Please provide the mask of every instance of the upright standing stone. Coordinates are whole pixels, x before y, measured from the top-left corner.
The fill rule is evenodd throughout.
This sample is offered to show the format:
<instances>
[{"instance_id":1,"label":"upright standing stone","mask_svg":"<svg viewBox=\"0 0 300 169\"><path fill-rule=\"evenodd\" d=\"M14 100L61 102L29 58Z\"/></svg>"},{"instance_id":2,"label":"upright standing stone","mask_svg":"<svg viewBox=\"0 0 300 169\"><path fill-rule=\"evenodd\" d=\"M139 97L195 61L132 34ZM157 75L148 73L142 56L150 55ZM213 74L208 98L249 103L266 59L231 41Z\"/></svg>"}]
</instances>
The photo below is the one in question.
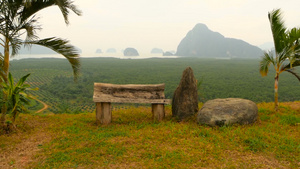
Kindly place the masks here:
<instances>
[{"instance_id":1,"label":"upright standing stone","mask_svg":"<svg viewBox=\"0 0 300 169\"><path fill-rule=\"evenodd\" d=\"M172 113L173 117L175 117L180 121L193 115L198 112L198 104L197 85L197 81L194 76L193 71L190 66L184 70L184 71L179 85L175 91L173 96L172 105Z\"/></svg>"}]
</instances>

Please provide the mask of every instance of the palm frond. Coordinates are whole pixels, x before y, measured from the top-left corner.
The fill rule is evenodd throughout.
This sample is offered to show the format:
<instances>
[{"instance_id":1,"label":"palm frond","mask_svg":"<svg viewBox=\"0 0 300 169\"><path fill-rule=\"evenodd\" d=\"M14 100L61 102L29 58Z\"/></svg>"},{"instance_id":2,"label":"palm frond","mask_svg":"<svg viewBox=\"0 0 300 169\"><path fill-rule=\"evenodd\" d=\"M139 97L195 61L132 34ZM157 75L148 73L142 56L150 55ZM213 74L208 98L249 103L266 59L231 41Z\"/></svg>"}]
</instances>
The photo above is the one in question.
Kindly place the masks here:
<instances>
[{"instance_id":1,"label":"palm frond","mask_svg":"<svg viewBox=\"0 0 300 169\"><path fill-rule=\"evenodd\" d=\"M280 71L282 71L280 72L286 71L292 74L300 81L300 77L294 70L295 67L300 66L300 59L296 59L293 63L291 67L291 62L289 62L285 64L283 64Z\"/></svg>"},{"instance_id":2,"label":"palm frond","mask_svg":"<svg viewBox=\"0 0 300 169\"><path fill-rule=\"evenodd\" d=\"M81 15L81 11L73 4L73 1L67 0L46 0L48 1L42 0L35 0L33 1L27 2L22 12L22 20L25 20L31 17L31 16L39 11L48 7L57 5L60 9L63 16L66 24L69 24L68 15L71 9L75 14L80 15Z\"/></svg>"},{"instance_id":3,"label":"palm frond","mask_svg":"<svg viewBox=\"0 0 300 169\"><path fill-rule=\"evenodd\" d=\"M68 18L69 13L69 9L73 11L75 14L80 15L81 15L81 11L77 9L77 8L74 4L73 6L73 2L69 0L57 0L56 3L60 9L62 13L66 23L67 24L69 23Z\"/></svg>"},{"instance_id":4,"label":"palm frond","mask_svg":"<svg viewBox=\"0 0 300 169\"><path fill-rule=\"evenodd\" d=\"M268 13L268 16L270 23L273 39L276 53L278 53L282 52L282 51L285 46L284 40L286 35L285 36L286 27L284 26L284 22L282 18L282 15L280 9L276 9Z\"/></svg>"},{"instance_id":5,"label":"palm frond","mask_svg":"<svg viewBox=\"0 0 300 169\"><path fill-rule=\"evenodd\" d=\"M298 59L300 59L299 52L300 54L300 29L298 28L292 28L291 30L287 31L287 42L286 46L291 50L287 52L287 57L289 60L291 64L292 67L293 65L293 63Z\"/></svg>"},{"instance_id":6,"label":"palm frond","mask_svg":"<svg viewBox=\"0 0 300 169\"><path fill-rule=\"evenodd\" d=\"M286 69L288 70L284 70L292 74L300 81L300 77L297 73L292 70L294 69Z\"/></svg>"},{"instance_id":7,"label":"palm frond","mask_svg":"<svg viewBox=\"0 0 300 169\"><path fill-rule=\"evenodd\" d=\"M40 18L36 18L36 16L34 16L27 21L20 24L20 26L19 30L25 29L26 33L26 41L28 41L38 39L38 36L36 34L36 30L40 30L41 28L37 21Z\"/></svg>"},{"instance_id":8,"label":"palm frond","mask_svg":"<svg viewBox=\"0 0 300 169\"><path fill-rule=\"evenodd\" d=\"M11 50L11 57L13 57L18 54L19 49L20 51L21 46L23 43L24 42L20 39L18 38L20 37L9 37L10 44Z\"/></svg>"},{"instance_id":9,"label":"palm frond","mask_svg":"<svg viewBox=\"0 0 300 169\"><path fill-rule=\"evenodd\" d=\"M274 59L273 52L271 51L267 52L264 52L264 56L263 54L262 59L260 62L260 73L262 76L266 76L268 73L269 68L270 64L276 65L276 61Z\"/></svg>"},{"instance_id":10,"label":"palm frond","mask_svg":"<svg viewBox=\"0 0 300 169\"><path fill-rule=\"evenodd\" d=\"M22 86L26 80L30 75L30 73L26 75L21 78L18 82L16 86ZM28 87L30 87L29 85ZM27 87L27 86L26 85L26 87Z\"/></svg>"},{"instance_id":11,"label":"palm frond","mask_svg":"<svg viewBox=\"0 0 300 169\"><path fill-rule=\"evenodd\" d=\"M300 28L291 28L293 29L289 30L286 32L288 37L289 43L290 44L294 45L299 44L300 36Z\"/></svg>"},{"instance_id":12,"label":"palm frond","mask_svg":"<svg viewBox=\"0 0 300 169\"><path fill-rule=\"evenodd\" d=\"M4 60L4 56L0 51L0 69L2 68L3 60Z\"/></svg>"},{"instance_id":13,"label":"palm frond","mask_svg":"<svg viewBox=\"0 0 300 169\"><path fill-rule=\"evenodd\" d=\"M290 62L283 64L282 63L281 70L281 71L285 71L292 68L299 66L300 66L300 58L298 59L296 59L291 65L291 62Z\"/></svg>"},{"instance_id":14,"label":"palm frond","mask_svg":"<svg viewBox=\"0 0 300 169\"><path fill-rule=\"evenodd\" d=\"M22 22L28 19L36 13L48 7L55 5L55 0L46 1L42 0L35 0L33 1L27 0L24 4L23 10L19 13L21 13L21 20Z\"/></svg>"},{"instance_id":15,"label":"palm frond","mask_svg":"<svg viewBox=\"0 0 300 169\"><path fill-rule=\"evenodd\" d=\"M64 40L59 38L51 37L53 38L48 38L40 40L34 41L29 41L25 43L30 44L31 44L43 46L53 50L54 51L62 55L68 60L72 67L75 80L76 80L79 74L80 65L80 61L78 52L75 48L75 47L69 44L67 40Z\"/></svg>"},{"instance_id":16,"label":"palm frond","mask_svg":"<svg viewBox=\"0 0 300 169\"><path fill-rule=\"evenodd\" d=\"M12 76L10 72L9 71L8 80L8 85L13 86L14 86L14 81ZM15 90L13 88L10 90Z\"/></svg>"}]
</instances>

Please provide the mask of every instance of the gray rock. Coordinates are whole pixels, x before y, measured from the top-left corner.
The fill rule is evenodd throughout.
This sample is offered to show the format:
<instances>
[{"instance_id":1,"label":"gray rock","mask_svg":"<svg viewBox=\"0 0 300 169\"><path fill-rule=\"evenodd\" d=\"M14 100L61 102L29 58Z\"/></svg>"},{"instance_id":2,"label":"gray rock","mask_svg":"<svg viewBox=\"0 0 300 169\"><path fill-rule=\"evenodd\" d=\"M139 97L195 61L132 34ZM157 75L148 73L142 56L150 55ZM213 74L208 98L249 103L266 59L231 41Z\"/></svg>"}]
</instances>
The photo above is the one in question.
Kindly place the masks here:
<instances>
[{"instance_id":1,"label":"gray rock","mask_svg":"<svg viewBox=\"0 0 300 169\"><path fill-rule=\"evenodd\" d=\"M258 110L257 105L253 102L249 100L237 98L228 98L226 99L217 99L211 100L206 102L198 113L197 118L197 122L200 124L205 124L211 126L220 126L234 124L249 124L253 123L257 120L258 116Z\"/></svg>"},{"instance_id":2,"label":"gray rock","mask_svg":"<svg viewBox=\"0 0 300 169\"><path fill-rule=\"evenodd\" d=\"M197 82L194 76L193 71L190 66L184 70L184 71L180 82L178 87L177 88L174 93L172 101L172 113L173 117L175 117L180 121L193 115L198 112L198 103Z\"/></svg>"}]
</instances>

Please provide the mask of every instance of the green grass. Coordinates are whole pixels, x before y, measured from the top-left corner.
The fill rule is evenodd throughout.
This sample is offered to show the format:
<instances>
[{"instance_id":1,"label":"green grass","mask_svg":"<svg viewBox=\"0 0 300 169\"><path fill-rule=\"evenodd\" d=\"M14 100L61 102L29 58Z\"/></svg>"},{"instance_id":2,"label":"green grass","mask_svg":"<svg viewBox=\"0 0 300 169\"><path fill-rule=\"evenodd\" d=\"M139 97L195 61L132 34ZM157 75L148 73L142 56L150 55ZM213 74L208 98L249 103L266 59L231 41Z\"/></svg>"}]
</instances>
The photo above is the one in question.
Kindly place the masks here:
<instances>
[{"instance_id":1,"label":"green grass","mask_svg":"<svg viewBox=\"0 0 300 169\"><path fill-rule=\"evenodd\" d=\"M113 122L109 125L95 125L95 113L46 115L33 115L27 114L21 115L18 123L20 130L18 134L4 135L0 136L0 154L6 154L25 143L27 139L38 137L42 132L49 136L43 141L33 142L39 150L30 157L34 160L23 168L123 168L245 168L298 168L300 163L300 127L299 123L300 111L281 104L280 112L273 112L273 103L260 103L259 108L259 120L255 124L242 126L238 125L226 126L213 128L206 126L199 125L195 122L195 118L179 123L171 117L171 106L166 106L166 117L163 122L157 123L151 121L151 107L127 107L123 109L113 110ZM9 166L18 168L19 161L12 157L6 162Z\"/></svg>"}]
</instances>

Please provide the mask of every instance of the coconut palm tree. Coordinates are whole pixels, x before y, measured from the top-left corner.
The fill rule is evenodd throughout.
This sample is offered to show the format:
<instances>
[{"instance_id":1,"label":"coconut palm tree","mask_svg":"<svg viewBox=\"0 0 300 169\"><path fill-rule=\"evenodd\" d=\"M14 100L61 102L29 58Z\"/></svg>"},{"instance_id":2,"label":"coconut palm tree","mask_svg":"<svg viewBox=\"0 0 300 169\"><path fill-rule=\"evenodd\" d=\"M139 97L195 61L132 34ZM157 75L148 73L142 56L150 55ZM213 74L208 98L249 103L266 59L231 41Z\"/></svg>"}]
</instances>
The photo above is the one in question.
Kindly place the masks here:
<instances>
[{"instance_id":1,"label":"coconut palm tree","mask_svg":"<svg viewBox=\"0 0 300 169\"><path fill-rule=\"evenodd\" d=\"M289 30L285 27L282 19L282 15L280 9L276 9L268 13L268 16L270 24L273 37L274 45L275 48L274 51L265 52L260 62L260 72L262 76L266 76L268 74L269 66L272 64L275 70L275 82L274 86L275 108L276 112L278 109L278 83L280 74L285 71L290 73L294 75L300 82L300 76L295 73L294 68L300 65L300 28L293 28Z\"/></svg>"},{"instance_id":2,"label":"coconut palm tree","mask_svg":"<svg viewBox=\"0 0 300 169\"><path fill-rule=\"evenodd\" d=\"M76 49L66 40L54 37L47 38L43 39L39 39L37 35L36 36L36 31L41 29L41 27L37 22L39 18L36 16L37 12L46 8L55 6L59 8L64 18L66 24L69 24L68 15L72 10L75 14L80 15L81 13L73 3L71 0L2 0L0 3L0 45L4 48L4 52L0 53L0 57L4 60L1 60L0 63L1 69L0 74L3 78L4 81L8 82L9 66L9 58L10 58L18 54L18 51L22 45L30 47L32 45L38 45L46 47L51 49L59 54L63 55L67 59L71 65L73 70L74 76L76 78L78 74L80 64L79 59L79 55ZM1 123L5 125L5 117L7 110L7 106L2 106L1 111L2 114L1 119ZM3 99L6 100L7 96L3 93Z\"/></svg>"}]
</instances>

